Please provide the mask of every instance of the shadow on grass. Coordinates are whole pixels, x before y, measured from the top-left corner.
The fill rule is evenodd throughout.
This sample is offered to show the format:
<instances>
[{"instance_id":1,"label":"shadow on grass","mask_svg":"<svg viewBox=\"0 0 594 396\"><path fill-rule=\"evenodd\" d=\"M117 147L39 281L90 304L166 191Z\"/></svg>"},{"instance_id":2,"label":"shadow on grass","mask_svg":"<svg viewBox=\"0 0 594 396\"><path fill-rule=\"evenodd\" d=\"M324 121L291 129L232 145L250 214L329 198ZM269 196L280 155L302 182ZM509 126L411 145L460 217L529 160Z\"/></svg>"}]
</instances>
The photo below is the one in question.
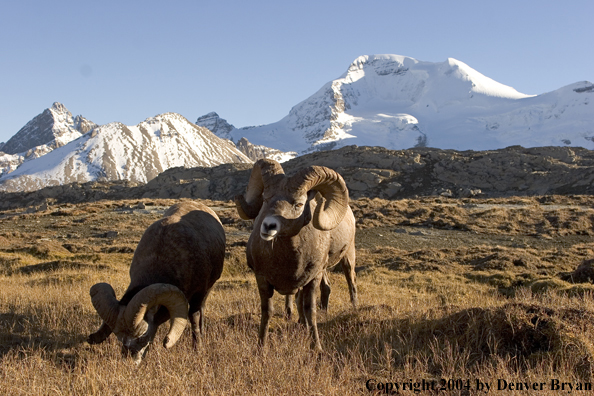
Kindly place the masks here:
<instances>
[{"instance_id":1,"label":"shadow on grass","mask_svg":"<svg viewBox=\"0 0 594 396\"><path fill-rule=\"evenodd\" d=\"M363 307L356 311L346 312L318 326L327 342L324 348L331 348L346 356L356 352L369 357L368 363L373 367L401 367L409 363L424 365L427 372L438 377L453 371L468 372L486 366L495 367L500 361L508 362L515 370L526 371L543 364L561 370L569 370L583 380L591 380L594 367L594 311L562 307L550 307L535 303L511 302L498 307L477 307L451 312L437 313L418 318L407 317L399 318L395 317L393 308L383 305Z\"/></svg>"},{"instance_id":2,"label":"shadow on grass","mask_svg":"<svg viewBox=\"0 0 594 396\"><path fill-rule=\"evenodd\" d=\"M70 352L73 348L86 341L86 336L82 335L74 336L66 331L41 329L35 334L35 327L30 324L35 320L32 316L7 312L9 313L0 313L0 359L9 354L15 354L24 358L29 355L31 350L36 350L52 356L55 363L66 369L70 370L74 369L76 362L76 358L74 354Z\"/></svg>"}]
</instances>

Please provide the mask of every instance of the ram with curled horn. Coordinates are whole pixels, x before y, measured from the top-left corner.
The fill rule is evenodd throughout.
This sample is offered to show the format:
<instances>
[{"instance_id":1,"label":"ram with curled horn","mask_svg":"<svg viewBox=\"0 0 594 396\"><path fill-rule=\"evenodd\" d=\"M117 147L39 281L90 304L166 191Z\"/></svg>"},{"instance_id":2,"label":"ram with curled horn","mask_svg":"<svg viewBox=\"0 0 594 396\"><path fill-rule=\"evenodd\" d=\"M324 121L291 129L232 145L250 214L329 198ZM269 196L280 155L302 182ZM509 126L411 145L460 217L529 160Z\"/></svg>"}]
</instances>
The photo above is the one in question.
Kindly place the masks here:
<instances>
[{"instance_id":1,"label":"ram with curled horn","mask_svg":"<svg viewBox=\"0 0 594 396\"><path fill-rule=\"evenodd\" d=\"M252 170L245 195L238 195L235 200L239 215L244 219L254 219L254 227L247 244L246 253L248 266L255 272L260 296L262 313L259 334L260 343L265 345L272 308L272 297L275 290L281 294L291 296L297 293L297 305L300 321L309 328L315 349L321 350L316 320L316 293L322 282L322 307L327 306L330 289L327 283L326 269L340 263L347 281L353 306L357 306L357 292L355 278L355 219L350 207L347 187L342 177L335 171L326 167L314 166L302 170L290 177L286 176L280 164L273 160L263 159L256 162Z\"/></svg>"},{"instance_id":2,"label":"ram with curled horn","mask_svg":"<svg viewBox=\"0 0 594 396\"><path fill-rule=\"evenodd\" d=\"M171 325L163 343L166 348L172 347L181 336L189 319L191 324L193 344L198 345L204 324L204 306L207 295L222 272L225 252L225 233L220 221L214 211L202 204L188 201L174 205L165 212L164 217L149 226L143 235L134 254L130 268L130 284L119 302L112 286L106 283L95 284L90 290L92 304L103 321L102 326L87 339L90 344L102 343L113 332L122 344L122 352L140 363L155 335L159 326L169 320Z\"/></svg>"}]
</instances>

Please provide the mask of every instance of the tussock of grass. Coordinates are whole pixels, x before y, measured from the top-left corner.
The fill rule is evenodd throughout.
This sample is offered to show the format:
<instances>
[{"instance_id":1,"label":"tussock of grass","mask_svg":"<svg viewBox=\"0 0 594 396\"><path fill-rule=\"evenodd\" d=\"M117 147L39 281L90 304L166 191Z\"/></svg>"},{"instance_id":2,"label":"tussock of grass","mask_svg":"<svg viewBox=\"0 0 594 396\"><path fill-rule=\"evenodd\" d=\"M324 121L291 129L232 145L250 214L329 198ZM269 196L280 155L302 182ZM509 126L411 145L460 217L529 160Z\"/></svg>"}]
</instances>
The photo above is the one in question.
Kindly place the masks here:
<instances>
[{"instance_id":1,"label":"tussock of grass","mask_svg":"<svg viewBox=\"0 0 594 396\"><path fill-rule=\"evenodd\" d=\"M538 293L542 293L546 292L550 290L561 290L566 288L570 285L568 283L558 278L545 278L543 279L539 279L529 284L530 289L533 293L537 294Z\"/></svg>"},{"instance_id":2,"label":"tussock of grass","mask_svg":"<svg viewBox=\"0 0 594 396\"><path fill-rule=\"evenodd\" d=\"M573 272L571 275L571 281L575 283L594 283L594 259L589 259L583 261Z\"/></svg>"}]
</instances>

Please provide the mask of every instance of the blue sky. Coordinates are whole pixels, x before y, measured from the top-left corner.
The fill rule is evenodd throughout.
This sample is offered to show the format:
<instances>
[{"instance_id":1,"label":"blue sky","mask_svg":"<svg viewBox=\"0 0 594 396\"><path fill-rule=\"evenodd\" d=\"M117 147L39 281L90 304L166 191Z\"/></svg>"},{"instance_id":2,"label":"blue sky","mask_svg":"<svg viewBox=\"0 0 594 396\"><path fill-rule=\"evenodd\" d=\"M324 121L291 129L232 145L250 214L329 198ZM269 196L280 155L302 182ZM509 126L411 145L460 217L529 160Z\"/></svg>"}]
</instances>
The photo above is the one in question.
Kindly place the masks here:
<instances>
[{"instance_id":1,"label":"blue sky","mask_svg":"<svg viewBox=\"0 0 594 396\"><path fill-rule=\"evenodd\" d=\"M342 75L354 59L360 55L388 53L409 56L423 61L442 62L449 57L456 58L490 78L528 94L541 94L581 80L594 81L594 2L590 0L545 1L429 1L425 0L313 1L178 1L166 3L159 1L21 1L3 1L0 11L0 141L6 141L32 118L57 101L61 102L75 115L80 114L100 125L116 120L132 126L149 117L166 112L178 112L193 122L202 115L214 110L237 127L272 123L287 115L291 107L315 93L323 84Z\"/></svg>"}]
</instances>

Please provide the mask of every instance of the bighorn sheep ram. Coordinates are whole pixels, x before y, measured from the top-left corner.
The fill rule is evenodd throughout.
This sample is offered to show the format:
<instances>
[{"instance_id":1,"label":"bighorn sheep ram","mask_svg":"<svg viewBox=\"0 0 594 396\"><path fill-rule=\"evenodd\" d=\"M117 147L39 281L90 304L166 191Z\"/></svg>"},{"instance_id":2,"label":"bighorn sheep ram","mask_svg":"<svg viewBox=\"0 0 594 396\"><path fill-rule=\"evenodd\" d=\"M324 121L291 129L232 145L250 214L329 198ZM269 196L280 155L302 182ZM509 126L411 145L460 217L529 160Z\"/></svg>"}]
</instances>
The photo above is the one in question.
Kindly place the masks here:
<instances>
[{"instance_id":1,"label":"bighorn sheep ram","mask_svg":"<svg viewBox=\"0 0 594 396\"><path fill-rule=\"evenodd\" d=\"M199 335L203 330L205 300L213 285L222 273L225 251L225 233L218 216L207 206L194 202L184 202L174 205L165 212L164 217L148 227L141 239L134 254L130 268L130 283L121 300L117 300L113 289L108 283L98 283L90 288L91 302L104 322L99 330L88 337L89 344L102 343L113 331L122 344L122 353L131 356L138 364L142 360L160 325L170 319L171 325L164 342L166 348L172 347L183 333L189 315L194 346L199 342Z\"/></svg>"},{"instance_id":2,"label":"bighorn sheep ram","mask_svg":"<svg viewBox=\"0 0 594 396\"><path fill-rule=\"evenodd\" d=\"M259 329L259 339L262 346L266 342L269 320L272 313L272 297L275 289L282 295L291 296L297 293L297 305L300 321L309 328L316 349L321 350L316 320L316 295L322 281L322 307L327 306L330 289L326 277L326 269L340 262L347 281L353 306L357 306L357 294L355 278L355 218L348 204L348 192L345 182L338 173L326 167L314 166L304 169L290 177L286 177L280 164L273 160L261 159L253 167L245 195L239 195L234 199L239 215L244 219L254 219L254 227L247 244L246 253L248 266L255 272L261 301L261 321Z\"/></svg>"}]
</instances>

